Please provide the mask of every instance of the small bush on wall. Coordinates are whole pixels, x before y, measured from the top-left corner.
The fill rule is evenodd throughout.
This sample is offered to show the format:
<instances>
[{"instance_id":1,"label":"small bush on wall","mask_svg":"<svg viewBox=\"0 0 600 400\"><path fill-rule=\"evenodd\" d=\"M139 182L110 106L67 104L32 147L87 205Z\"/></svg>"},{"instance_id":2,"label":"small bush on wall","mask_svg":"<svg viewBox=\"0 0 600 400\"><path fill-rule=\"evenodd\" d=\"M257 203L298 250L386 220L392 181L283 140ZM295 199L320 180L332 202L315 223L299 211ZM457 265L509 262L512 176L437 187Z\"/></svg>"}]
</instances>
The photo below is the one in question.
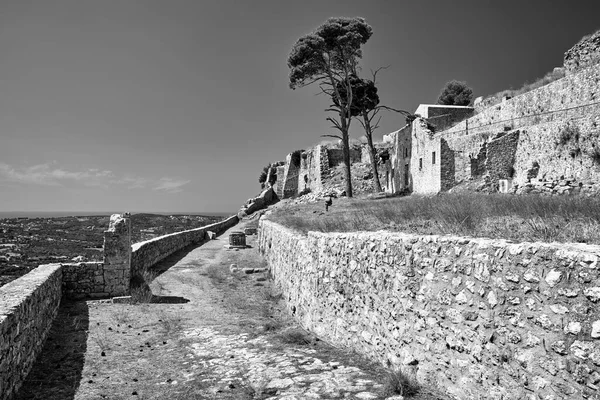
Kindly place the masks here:
<instances>
[{"instance_id":1,"label":"small bush on wall","mask_svg":"<svg viewBox=\"0 0 600 400\"><path fill-rule=\"evenodd\" d=\"M559 146L564 146L572 142L578 142L580 137L580 133L578 128L572 125L568 124L560 131L556 144Z\"/></svg>"}]
</instances>

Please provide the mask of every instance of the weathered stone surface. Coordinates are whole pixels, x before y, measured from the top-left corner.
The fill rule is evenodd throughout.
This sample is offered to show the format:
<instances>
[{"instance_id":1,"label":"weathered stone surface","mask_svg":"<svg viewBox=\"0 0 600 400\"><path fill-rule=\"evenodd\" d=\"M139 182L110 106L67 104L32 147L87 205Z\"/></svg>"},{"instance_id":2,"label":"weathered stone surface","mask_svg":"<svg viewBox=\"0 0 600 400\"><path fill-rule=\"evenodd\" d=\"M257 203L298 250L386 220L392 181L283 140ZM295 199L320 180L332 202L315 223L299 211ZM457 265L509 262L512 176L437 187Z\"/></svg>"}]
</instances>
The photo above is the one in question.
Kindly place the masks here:
<instances>
[{"instance_id":1,"label":"weathered stone surface","mask_svg":"<svg viewBox=\"0 0 600 400\"><path fill-rule=\"evenodd\" d=\"M61 290L62 272L60 264L49 264L40 266L20 278L0 287L0 399L4 400L10 398L22 384L30 369L35 359L41 350L53 320L56 316L61 297Z\"/></svg>"},{"instance_id":2,"label":"weathered stone surface","mask_svg":"<svg viewBox=\"0 0 600 400\"><path fill-rule=\"evenodd\" d=\"M452 237L426 236L384 232L324 233L311 232L305 237L267 220L260 220L259 249L267 261L276 284L288 300L288 308L306 329L312 330L331 342L355 350L396 368L413 365L419 377L443 380L447 393L461 399L498 398L512 399L529 398L534 392L545 398L589 399L594 390L588 377L600 372L600 324L598 320L600 293L596 290L600 275L598 268L589 268L600 253L600 246L533 243L512 244L501 240Z\"/></svg>"}]
</instances>

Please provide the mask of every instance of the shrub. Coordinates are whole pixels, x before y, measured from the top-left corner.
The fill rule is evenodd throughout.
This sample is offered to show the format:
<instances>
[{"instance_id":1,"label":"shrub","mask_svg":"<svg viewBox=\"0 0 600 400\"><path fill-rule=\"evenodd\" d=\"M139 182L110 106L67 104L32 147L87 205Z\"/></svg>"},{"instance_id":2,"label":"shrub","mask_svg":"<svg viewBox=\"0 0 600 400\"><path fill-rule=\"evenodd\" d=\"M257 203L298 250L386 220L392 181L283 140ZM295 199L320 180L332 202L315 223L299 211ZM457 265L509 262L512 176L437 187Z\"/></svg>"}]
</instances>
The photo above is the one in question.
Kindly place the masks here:
<instances>
[{"instance_id":1,"label":"shrub","mask_svg":"<svg viewBox=\"0 0 600 400\"><path fill-rule=\"evenodd\" d=\"M473 93L471 88L467 86L466 82L454 80L447 82L441 93L438 98L437 103L443 105L447 105L468 106L471 102L473 97Z\"/></svg>"}]
</instances>

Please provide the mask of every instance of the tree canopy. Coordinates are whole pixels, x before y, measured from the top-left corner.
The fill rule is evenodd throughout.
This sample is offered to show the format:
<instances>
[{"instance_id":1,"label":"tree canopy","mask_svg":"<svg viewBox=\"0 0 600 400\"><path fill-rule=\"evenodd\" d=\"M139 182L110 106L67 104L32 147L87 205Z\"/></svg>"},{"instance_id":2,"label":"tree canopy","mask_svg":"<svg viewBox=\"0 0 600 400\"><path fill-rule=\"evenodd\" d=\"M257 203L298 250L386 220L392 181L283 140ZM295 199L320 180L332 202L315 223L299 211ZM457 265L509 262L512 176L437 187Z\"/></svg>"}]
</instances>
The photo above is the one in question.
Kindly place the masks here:
<instances>
[{"instance_id":1,"label":"tree canopy","mask_svg":"<svg viewBox=\"0 0 600 400\"><path fill-rule=\"evenodd\" d=\"M292 49L288 58L288 66L290 70L290 88L294 89L319 81L331 84L331 79L337 81L344 80L356 70L357 61L362 57L361 46L372 36L372 29L363 18L334 17L329 19L312 33L304 36L297 40Z\"/></svg>"},{"instance_id":2,"label":"tree canopy","mask_svg":"<svg viewBox=\"0 0 600 400\"><path fill-rule=\"evenodd\" d=\"M447 105L468 106L471 102L473 97L473 93L471 88L466 84L468 83L461 81L453 80L448 82L447 82L445 86L439 96L437 103L443 105Z\"/></svg>"}]
</instances>

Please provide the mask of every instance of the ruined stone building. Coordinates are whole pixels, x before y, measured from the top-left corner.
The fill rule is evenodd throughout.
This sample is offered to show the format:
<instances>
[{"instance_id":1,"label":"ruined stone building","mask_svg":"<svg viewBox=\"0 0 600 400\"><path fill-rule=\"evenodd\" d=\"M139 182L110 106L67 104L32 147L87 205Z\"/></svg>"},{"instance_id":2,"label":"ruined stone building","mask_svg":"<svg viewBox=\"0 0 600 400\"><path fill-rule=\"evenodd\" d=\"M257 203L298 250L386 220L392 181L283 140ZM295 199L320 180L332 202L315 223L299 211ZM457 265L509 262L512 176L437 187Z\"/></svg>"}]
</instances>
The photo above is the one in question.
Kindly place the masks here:
<instances>
[{"instance_id":1,"label":"ruined stone building","mask_svg":"<svg viewBox=\"0 0 600 400\"><path fill-rule=\"evenodd\" d=\"M580 192L600 192L600 70L599 57L590 57L590 51L600 52L598 45L591 50L580 43L566 53L564 70L565 76L547 85L511 98L505 98L498 104L482 106L485 102L476 102L476 107L465 107L434 105L420 105L414 113L420 116L401 129L385 136L383 140L393 142L393 150L385 168L385 190L390 193L408 192L426 194L446 191L458 185L474 181L492 191L569 193ZM573 49L586 53L579 58Z\"/></svg>"}]
</instances>

